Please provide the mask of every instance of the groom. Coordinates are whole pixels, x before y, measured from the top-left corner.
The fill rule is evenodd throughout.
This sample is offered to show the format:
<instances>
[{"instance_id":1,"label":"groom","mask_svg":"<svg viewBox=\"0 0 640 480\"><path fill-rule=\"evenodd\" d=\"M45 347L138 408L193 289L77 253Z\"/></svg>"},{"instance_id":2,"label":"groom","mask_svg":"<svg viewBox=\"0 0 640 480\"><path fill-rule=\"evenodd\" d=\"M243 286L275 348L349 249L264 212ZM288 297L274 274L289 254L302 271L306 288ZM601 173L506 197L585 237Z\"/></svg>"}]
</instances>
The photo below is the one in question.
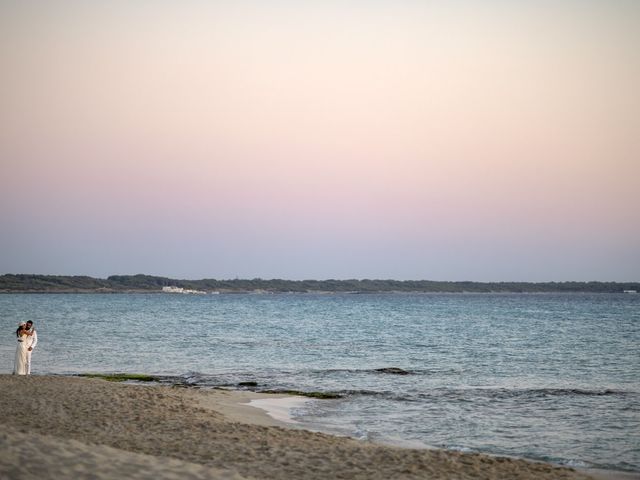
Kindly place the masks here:
<instances>
[{"instance_id":1,"label":"groom","mask_svg":"<svg viewBox=\"0 0 640 480\"><path fill-rule=\"evenodd\" d=\"M26 364L27 370L27 375L30 375L31 371L31 357L33 349L36 347L38 341L37 337L37 333L33 325L33 321L29 320L26 323L27 330L33 334L26 337L27 347L27 360Z\"/></svg>"}]
</instances>

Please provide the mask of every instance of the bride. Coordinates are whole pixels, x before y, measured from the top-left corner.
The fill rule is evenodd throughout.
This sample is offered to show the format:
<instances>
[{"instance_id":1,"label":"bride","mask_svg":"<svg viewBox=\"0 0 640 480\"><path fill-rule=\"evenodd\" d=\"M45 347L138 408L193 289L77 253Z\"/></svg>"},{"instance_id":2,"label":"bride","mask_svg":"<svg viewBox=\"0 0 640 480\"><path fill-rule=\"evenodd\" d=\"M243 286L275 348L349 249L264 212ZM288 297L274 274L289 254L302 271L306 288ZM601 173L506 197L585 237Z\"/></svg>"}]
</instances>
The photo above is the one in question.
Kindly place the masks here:
<instances>
[{"instance_id":1,"label":"bride","mask_svg":"<svg viewBox=\"0 0 640 480\"><path fill-rule=\"evenodd\" d=\"M16 334L18 343L16 351L14 369L14 374L21 375L27 375L27 354L28 350L27 343L27 337L33 334L27 330L25 322L20 322Z\"/></svg>"}]
</instances>

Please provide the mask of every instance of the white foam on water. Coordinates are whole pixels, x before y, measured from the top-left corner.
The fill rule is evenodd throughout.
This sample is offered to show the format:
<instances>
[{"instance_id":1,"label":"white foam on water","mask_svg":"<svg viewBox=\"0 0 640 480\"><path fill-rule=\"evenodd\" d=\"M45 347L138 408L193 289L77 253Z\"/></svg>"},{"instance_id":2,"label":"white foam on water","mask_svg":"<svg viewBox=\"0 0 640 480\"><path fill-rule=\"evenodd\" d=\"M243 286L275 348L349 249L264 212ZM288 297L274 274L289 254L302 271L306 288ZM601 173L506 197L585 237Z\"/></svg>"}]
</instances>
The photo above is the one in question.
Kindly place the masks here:
<instances>
[{"instance_id":1,"label":"white foam on water","mask_svg":"<svg viewBox=\"0 0 640 480\"><path fill-rule=\"evenodd\" d=\"M276 398L270 398L251 400L249 403L250 406L264 410L267 414L276 420L287 423L297 424L301 423L293 419L291 413L293 408L300 408L311 399L303 397L291 396L292 397Z\"/></svg>"}]
</instances>

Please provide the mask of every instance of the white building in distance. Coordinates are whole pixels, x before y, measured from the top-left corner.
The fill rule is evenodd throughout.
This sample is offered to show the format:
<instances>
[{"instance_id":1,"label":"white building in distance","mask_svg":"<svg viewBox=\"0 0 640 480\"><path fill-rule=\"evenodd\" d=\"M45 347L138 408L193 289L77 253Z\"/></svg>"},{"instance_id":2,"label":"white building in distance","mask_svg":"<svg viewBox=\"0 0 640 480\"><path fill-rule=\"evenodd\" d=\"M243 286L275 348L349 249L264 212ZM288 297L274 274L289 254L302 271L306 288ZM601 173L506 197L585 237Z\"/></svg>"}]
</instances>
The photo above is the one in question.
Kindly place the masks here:
<instances>
[{"instance_id":1,"label":"white building in distance","mask_svg":"<svg viewBox=\"0 0 640 480\"><path fill-rule=\"evenodd\" d=\"M165 293L172 293L193 294L206 294L206 292L202 291L189 289L185 289L181 287L171 286L165 286L163 287L162 288L162 292Z\"/></svg>"}]
</instances>

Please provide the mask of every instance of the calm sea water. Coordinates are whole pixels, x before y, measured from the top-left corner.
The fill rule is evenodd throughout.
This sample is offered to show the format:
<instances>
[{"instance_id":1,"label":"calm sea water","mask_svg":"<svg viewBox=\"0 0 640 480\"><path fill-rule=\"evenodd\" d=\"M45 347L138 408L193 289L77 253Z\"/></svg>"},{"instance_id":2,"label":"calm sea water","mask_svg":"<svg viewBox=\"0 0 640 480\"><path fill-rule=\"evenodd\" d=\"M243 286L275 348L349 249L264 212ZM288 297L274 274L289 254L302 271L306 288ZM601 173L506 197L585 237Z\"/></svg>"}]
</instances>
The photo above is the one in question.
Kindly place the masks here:
<instances>
[{"instance_id":1,"label":"calm sea water","mask_svg":"<svg viewBox=\"0 0 640 480\"><path fill-rule=\"evenodd\" d=\"M0 337L0 373L12 372L17 321L34 319L41 341L34 357L34 373L140 372L174 376L173 380L204 386L235 385L240 382L257 382L260 388L335 392L344 395L340 400L312 401L296 412L297 419L314 428L384 442L482 452L550 461L575 466L640 471L640 295L624 294L446 295L442 294L328 295L87 295L0 295L0 320L5 334ZM403 368L409 375L397 375L375 371L387 367Z\"/></svg>"}]
</instances>

